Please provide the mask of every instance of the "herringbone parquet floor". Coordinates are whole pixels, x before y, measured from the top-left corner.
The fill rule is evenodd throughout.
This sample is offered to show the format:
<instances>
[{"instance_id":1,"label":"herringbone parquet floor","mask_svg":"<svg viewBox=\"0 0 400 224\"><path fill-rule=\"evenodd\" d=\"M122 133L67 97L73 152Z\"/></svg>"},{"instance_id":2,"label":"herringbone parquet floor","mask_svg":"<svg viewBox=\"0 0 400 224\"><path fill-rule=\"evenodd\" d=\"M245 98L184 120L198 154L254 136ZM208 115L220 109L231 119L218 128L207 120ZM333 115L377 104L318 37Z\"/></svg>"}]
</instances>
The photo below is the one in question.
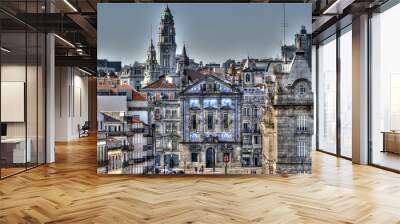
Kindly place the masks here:
<instances>
[{"instance_id":1,"label":"herringbone parquet floor","mask_svg":"<svg viewBox=\"0 0 400 224\"><path fill-rule=\"evenodd\" d=\"M0 181L0 223L165 223L299 223L400 223L400 175L367 166L353 165L348 161L317 152L313 157L313 174L292 176L285 178L278 176L204 177L166 177L98 176L96 172L96 149L94 137L79 141L57 145L57 163L40 167L10 178Z\"/></svg>"}]
</instances>

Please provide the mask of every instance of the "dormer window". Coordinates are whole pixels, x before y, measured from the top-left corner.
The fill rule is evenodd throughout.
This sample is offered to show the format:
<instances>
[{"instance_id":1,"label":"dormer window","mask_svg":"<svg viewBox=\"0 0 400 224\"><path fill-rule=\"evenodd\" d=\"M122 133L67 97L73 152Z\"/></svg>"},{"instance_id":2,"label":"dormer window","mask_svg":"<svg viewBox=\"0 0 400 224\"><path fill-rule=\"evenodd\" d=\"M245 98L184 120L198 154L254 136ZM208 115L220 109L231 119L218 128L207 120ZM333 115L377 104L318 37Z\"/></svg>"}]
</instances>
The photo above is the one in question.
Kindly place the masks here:
<instances>
[{"instance_id":1,"label":"dormer window","mask_svg":"<svg viewBox=\"0 0 400 224\"><path fill-rule=\"evenodd\" d=\"M302 96L306 93L306 88L304 84L300 84L298 87L298 93L301 97Z\"/></svg>"}]
</instances>

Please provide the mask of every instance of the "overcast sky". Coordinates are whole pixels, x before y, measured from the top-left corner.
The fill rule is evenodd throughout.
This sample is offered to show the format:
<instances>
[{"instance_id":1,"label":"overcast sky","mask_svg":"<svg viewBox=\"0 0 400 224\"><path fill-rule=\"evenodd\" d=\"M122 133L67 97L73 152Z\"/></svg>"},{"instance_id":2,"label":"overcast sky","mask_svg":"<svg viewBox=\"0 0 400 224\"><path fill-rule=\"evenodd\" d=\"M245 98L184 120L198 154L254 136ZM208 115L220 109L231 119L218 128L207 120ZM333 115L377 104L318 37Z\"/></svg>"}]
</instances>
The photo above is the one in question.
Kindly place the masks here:
<instances>
[{"instance_id":1,"label":"overcast sky","mask_svg":"<svg viewBox=\"0 0 400 224\"><path fill-rule=\"evenodd\" d=\"M174 18L176 33L177 54L181 54L183 43L186 44L188 56L197 62L201 61L205 63L214 62L221 63L231 58L238 60L248 57L263 58L276 57L280 55L280 47L283 40L283 4L253 3L223 3L219 4L213 3L201 3L193 4L169 3ZM98 7L98 58L120 61L125 65L132 64L136 61L143 63L146 59L146 51L150 43L151 27L155 46L158 39L158 31L161 15L167 4L155 3L100 3ZM292 4L285 4L286 10L286 44L294 43L294 34L298 32L303 24L311 32L311 4Z\"/></svg>"}]
</instances>

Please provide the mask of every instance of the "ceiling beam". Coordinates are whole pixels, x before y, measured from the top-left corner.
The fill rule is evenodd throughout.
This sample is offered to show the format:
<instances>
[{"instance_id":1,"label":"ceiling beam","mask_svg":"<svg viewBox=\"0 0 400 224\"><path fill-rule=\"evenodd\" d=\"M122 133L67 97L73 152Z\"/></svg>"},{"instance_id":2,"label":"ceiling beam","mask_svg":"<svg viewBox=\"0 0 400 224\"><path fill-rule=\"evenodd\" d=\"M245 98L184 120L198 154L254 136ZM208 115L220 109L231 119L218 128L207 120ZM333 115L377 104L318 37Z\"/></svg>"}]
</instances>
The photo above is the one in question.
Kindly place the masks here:
<instances>
[{"instance_id":1,"label":"ceiling beam","mask_svg":"<svg viewBox=\"0 0 400 224\"><path fill-rule=\"evenodd\" d=\"M91 25L86 18L79 14L68 14L67 16L79 26L81 27L83 31L90 37L85 40L90 43L91 46L96 46L97 31L96 28Z\"/></svg>"},{"instance_id":2,"label":"ceiling beam","mask_svg":"<svg viewBox=\"0 0 400 224\"><path fill-rule=\"evenodd\" d=\"M89 56L55 56L55 65L58 66L66 66L81 67L85 67L93 71L96 71L97 67L97 59Z\"/></svg>"}]
</instances>

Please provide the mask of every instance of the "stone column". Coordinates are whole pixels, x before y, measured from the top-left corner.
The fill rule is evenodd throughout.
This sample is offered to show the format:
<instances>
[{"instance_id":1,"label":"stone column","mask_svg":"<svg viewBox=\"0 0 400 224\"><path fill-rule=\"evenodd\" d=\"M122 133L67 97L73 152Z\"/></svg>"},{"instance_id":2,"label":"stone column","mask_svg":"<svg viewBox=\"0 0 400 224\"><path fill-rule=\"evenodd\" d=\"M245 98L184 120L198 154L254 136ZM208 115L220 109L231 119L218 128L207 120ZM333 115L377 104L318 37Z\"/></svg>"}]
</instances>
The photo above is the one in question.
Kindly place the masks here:
<instances>
[{"instance_id":1,"label":"stone column","mask_svg":"<svg viewBox=\"0 0 400 224\"><path fill-rule=\"evenodd\" d=\"M46 35L46 163L51 163L55 162L55 146L54 142L55 136L55 43L54 34L50 33ZM48 12L54 11L54 6L48 0L47 3Z\"/></svg>"},{"instance_id":2,"label":"stone column","mask_svg":"<svg viewBox=\"0 0 400 224\"><path fill-rule=\"evenodd\" d=\"M353 19L352 30L352 97L353 95L352 104L352 162L359 164L368 164L368 30L368 15L365 14Z\"/></svg>"}]
</instances>

